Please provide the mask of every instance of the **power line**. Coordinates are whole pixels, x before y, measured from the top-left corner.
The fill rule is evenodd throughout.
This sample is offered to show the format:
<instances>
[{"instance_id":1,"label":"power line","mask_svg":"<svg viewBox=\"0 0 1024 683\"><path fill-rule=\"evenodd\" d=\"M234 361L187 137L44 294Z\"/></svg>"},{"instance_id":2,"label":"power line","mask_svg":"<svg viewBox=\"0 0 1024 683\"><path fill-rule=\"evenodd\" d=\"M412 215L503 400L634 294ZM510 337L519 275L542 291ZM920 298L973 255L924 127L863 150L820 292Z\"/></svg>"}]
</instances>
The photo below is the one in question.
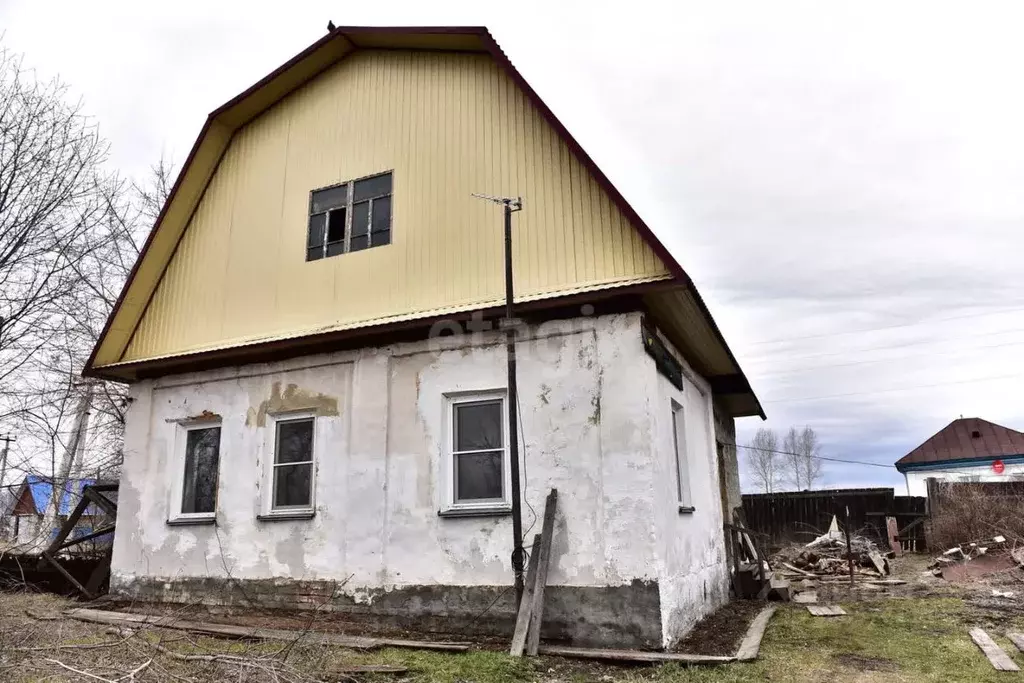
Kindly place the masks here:
<instances>
[{"instance_id":1,"label":"power line","mask_svg":"<svg viewBox=\"0 0 1024 683\"><path fill-rule=\"evenodd\" d=\"M1024 312L1022 308L1013 308L1000 311L995 311L921 320L907 323L902 323L879 327L818 334L795 337L771 339L752 342L747 345L760 345L782 343L839 336L850 334L857 334L916 326L928 323L965 319L1018 312Z\"/></svg>"},{"instance_id":2,"label":"power line","mask_svg":"<svg viewBox=\"0 0 1024 683\"><path fill-rule=\"evenodd\" d=\"M798 356L782 357L769 355L763 356L755 356L749 359L754 362L775 362L807 359L881 350L885 350L932 344L941 342L967 340L1020 332L1024 332L1024 328L1014 328L1012 329L989 332L981 334L956 337L948 337L872 347Z\"/></svg>"},{"instance_id":3,"label":"power line","mask_svg":"<svg viewBox=\"0 0 1024 683\"><path fill-rule=\"evenodd\" d=\"M836 458L818 455L790 452L761 448L748 445L744 445L733 443L727 445L761 452L802 457L808 457L827 461L843 463L887 468L891 469L895 469L895 465L889 465L864 461L860 461Z\"/></svg>"},{"instance_id":4,"label":"power line","mask_svg":"<svg viewBox=\"0 0 1024 683\"><path fill-rule=\"evenodd\" d=\"M763 373L756 373L757 378L791 375L822 369L853 366L891 361L923 358L935 356L943 356L954 355L989 349L1024 345L1024 340L1020 341L966 348L920 354L906 355L874 359L868 359L843 363L827 364L777 372Z\"/></svg>"},{"instance_id":5,"label":"power line","mask_svg":"<svg viewBox=\"0 0 1024 683\"><path fill-rule=\"evenodd\" d=\"M888 388L869 391L851 392L839 394L786 398L761 401L765 403L775 403L798 402L814 400L821 400L866 395L871 395L937 387L1019 378L1024 374L1013 374L1009 375L999 375L988 377L921 385Z\"/></svg>"},{"instance_id":6,"label":"power line","mask_svg":"<svg viewBox=\"0 0 1024 683\"><path fill-rule=\"evenodd\" d=\"M744 449L775 454L814 458L820 460L849 464L868 466L890 469L898 469L895 464L891 465L866 461L837 458L811 454L790 452L763 448L733 443L721 442L727 445ZM961 468L939 469L928 468L928 472L933 473L962 473L962 466ZM981 464L973 466L983 466ZM991 459L1000 459L997 457Z\"/></svg>"}]
</instances>

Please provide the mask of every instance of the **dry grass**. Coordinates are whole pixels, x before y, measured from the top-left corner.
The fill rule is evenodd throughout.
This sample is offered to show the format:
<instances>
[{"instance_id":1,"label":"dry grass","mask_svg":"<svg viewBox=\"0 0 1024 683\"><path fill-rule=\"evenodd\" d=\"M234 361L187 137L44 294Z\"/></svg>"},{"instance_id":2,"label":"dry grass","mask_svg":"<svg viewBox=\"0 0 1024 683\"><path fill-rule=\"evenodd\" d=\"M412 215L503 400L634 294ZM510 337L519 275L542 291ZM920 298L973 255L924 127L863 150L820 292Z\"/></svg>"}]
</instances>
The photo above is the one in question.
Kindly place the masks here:
<instances>
[{"instance_id":1,"label":"dry grass","mask_svg":"<svg viewBox=\"0 0 1024 683\"><path fill-rule=\"evenodd\" d=\"M465 654L391 649L361 652L301 642L252 642L196 637L183 632L156 628L128 631L74 621L60 615L73 602L45 594L0 594L0 681L109 681L227 683L237 681L305 683L356 679L328 674L344 665L373 663L405 666L409 671L402 676L375 675L358 677L369 682L422 683L581 683L590 682L735 683L761 681L829 682L962 681L986 683L1005 680L1007 674L995 671L966 635L969 626L983 626L1019 663L1024 661L1003 635L1009 630L1024 630L1024 608L1012 600L998 610L980 607L961 587L944 585L941 593L906 591L901 598L876 594L834 596L850 614L836 619L815 618L799 605L785 605L770 622L757 662L713 667L649 666L625 667L550 657L514 659L497 650L475 649ZM908 576L919 572L919 563L907 563Z\"/></svg>"},{"instance_id":2,"label":"dry grass","mask_svg":"<svg viewBox=\"0 0 1024 683\"><path fill-rule=\"evenodd\" d=\"M1024 544L1024 483L1012 482L1003 484L956 482L940 482L938 486L936 498L932 501L931 532L930 543L937 551L959 544L977 541L997 535L1001 535L1018 544Z\"/></svg>"},{"instance_id":3,"label":"dry grass","mask_svg":"<svg viewBox=\"0 0 1024 683\"><path fill-rule=\"evenodd\" d=\"M76 621L62 616L61 611L71 605L69 600L50 595L25 592L0 596L0 681L129 681L219 683L230 681L289 683L348 680L347 676L331 675L331 671L352 663L362 663L371 658L365 654L304 642L301 637L291 642L252 642L196 637L184 632L155 628L119 629Z\"/></svg>"}]
</instances>

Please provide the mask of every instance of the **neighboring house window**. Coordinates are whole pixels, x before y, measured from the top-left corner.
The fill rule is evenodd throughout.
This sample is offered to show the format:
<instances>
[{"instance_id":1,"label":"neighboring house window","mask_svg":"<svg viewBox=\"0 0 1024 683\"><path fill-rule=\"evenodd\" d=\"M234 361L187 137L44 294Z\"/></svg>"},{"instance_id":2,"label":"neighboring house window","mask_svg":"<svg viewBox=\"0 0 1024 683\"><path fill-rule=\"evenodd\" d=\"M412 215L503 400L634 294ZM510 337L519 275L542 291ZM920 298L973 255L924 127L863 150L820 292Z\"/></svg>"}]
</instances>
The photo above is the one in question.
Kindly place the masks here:
<instances>
[{"instance_id":1,"label":"neighboring house window","mask_svg":"<svg viewBox=\"0 0 1024 683\"><path fill-rule=\"evenodd\" d=\"M179 441L180 474L172 487L172 509L171 520L184 522L202 520L213 520L216 512L219 477L219 452L221 433L220 424L179 425L181 437Z\"/></svg>"},{"instance_id":2,"label":"neighboring house window","mask_svg":"<svg viewBox=\"0 0 1024 683\"><path fill-rule=\"evenodd\" d=\"M391 238L392 196L392 173L388 172L311 192L306 261L310 261L345 253L390 244Z\"/></svg>"},{"instance_id":3,"label":"neighboring house window","mask_svg":"<svg viewBox=\"0 0 1024 683\"><path fill-rule=\"evenodd\" d=\"M504 511L510 508L508 448L505 431L506 411L504 392L491 392L485 394L463 395L448 398L448 417L450 429L446 465L449 494L447 504L447 512L477 512Z\"/></svg>"},{"instance_id":4,"label":"neighboring house window","mask_svg":"<svg viewBox=\"0 0 1024 683\"><path fill-rule=\"evenodd\" d=\"M282 512L311 511L313 507L314 453L314 434L315 418L311 416L276 419L275 424L275 435L271 477L271 513Z\"/></svg>"},{"instance_id":5,"label":"neighboring house window","mask_svg":"<svg viewBox=\"0 0 1024 683\"><path fill-rule=\"evenodd\" d=\"M672 413L673 449L676 470L677 498L680 511L692 511L692 499L690 489L690 480L687 453L687 447L685 415L682 406L674 402L672 402Z\"/></svg>"}]
</instances>

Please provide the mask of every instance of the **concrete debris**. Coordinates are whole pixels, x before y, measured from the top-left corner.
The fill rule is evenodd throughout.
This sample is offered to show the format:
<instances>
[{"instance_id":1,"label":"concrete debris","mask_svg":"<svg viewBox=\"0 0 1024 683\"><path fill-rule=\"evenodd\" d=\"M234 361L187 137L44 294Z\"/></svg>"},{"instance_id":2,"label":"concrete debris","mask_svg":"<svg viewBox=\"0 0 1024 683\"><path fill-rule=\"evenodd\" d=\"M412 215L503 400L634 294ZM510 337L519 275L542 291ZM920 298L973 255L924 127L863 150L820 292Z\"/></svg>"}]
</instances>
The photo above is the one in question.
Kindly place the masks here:
<instances>
[{"instance_id":1,"label":"concrete debris","mask_svg":"<svg viewBox=\"0 0 1024 683\"><path fill-rule=\"evenodd\" d=\"M1015 592L1011 591L1003 591L992 589L992 597L1010 598L1014 598Z\"/></svg>"}]
</instances>

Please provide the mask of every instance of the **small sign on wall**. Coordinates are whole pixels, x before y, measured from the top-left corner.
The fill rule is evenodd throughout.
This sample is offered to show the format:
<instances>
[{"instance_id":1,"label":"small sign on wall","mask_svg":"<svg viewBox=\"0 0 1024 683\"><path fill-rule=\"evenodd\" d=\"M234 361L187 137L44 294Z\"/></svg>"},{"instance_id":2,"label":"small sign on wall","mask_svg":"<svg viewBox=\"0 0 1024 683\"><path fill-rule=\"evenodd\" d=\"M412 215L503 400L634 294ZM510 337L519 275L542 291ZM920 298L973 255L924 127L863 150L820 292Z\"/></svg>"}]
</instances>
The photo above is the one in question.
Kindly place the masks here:
<instances>
[{"instance_id":1,"label":"small sign on wall","mask_svg":"<svg viewBox=\"0 0 1024 683\"><path fill-rule=\"evenodd\" d=\"M1005 470L1005 466L1002 460L995 460L992 464L993 471L997 474L1003 474L1004 470Z\"/></svg>"}]
</instances>

